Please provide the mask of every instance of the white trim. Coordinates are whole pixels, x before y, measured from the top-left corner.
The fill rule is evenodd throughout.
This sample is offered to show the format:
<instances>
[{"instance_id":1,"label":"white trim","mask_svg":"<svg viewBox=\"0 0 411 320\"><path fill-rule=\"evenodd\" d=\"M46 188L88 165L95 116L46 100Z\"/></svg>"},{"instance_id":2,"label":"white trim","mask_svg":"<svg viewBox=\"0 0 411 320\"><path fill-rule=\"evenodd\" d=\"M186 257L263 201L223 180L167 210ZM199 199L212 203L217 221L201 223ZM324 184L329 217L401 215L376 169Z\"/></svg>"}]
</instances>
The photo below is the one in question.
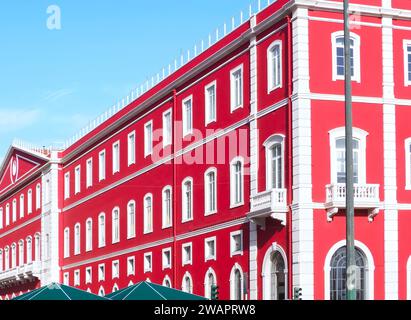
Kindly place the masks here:
<instances>
[{"instance_id":1,"label":"white trim","mask_svg":"<svg viewBox=\"0 0 411 320\"><path fill-rule=\"evenodd\" d=\"M167 247L162 249L162 270L169 269L171 269L172 265L172 254L171 247ZM167 251L169 254L169 263L167 264L165 264L165 257Z\"/></svg>"},{"instance_id":2,"label":"white trim","mask_svg":"<svg viewBox=\"0 0 411 320\"><path fill-rule=\"evenodd\" d=\"M136 269L135 256L129 256L131 257L127 257L127 276L134 275L135 275L136 271ZM130 263L132 260L132 265L133 267L131 271L130 269Z\"/></svg>"},{"instance_id":3,"label":"white trim","mask_svg":"<svg viewBox=\"0 0 411 320\"><path fill-rule=\"evenodd\" d=\"M234 284L235 286L234 280L235 272L237 269L240 273L241 285L241 300L244 300L245 296L244 287L244 274L241 266L237 263L235 263L231 270L230 275L230 280L229 278L230 286L230 300L234 300Z\"/></svg>"},{"instance_id":4,"label":"white trim","mask_svg":"<svg viewBox=\"0 0 411 320\"><path fill-rule=\"evenodd\" d=\"M217 80L212 81L212 82L205 86L204 92L205 100L205 125L206 127L210 124L217 121L217 100L218 102L217 93ZM214 117L210 119L210 112L209 95L208 90L212 87L214 87Z\"/></svg>"},{"instance_id":5,"label":"white trim","mask_svg":"<svg viewBox=\"0 0 411 320\"><path fill-rule=\"evenodd\" d=\"M242 156L238 156L233 158L230 162L230 209L244 205L244 191L245 193L244 186L245 188L244 181L244 159ZM236 191L235 186L235 173L233 167L238 162L242 163L241 164L241 188L242 192L241 197L241 201L237 203L235 200Z\"/></svg>"},{"instance_id":6,"label":"white trim","mask_svg":"<svg viewBox=\"0 0 411 320\"><path fill-rule=\"evenodd\" d=\"M67 258L70 257L70 228L68 227L66 227L63 232L63 258ZM66 233L68 234L66 238Z\"/></svg>"},{"instance_id":7,"label":"white trim","mask_svg":"<svg viewBox=\"0 0 411 320\"><path fill-rule=\"evenodd\" d=\"M127 204L127 239L131 239L136 237L136 215L137 217L136 210L136 204L135 200L130 200ZM130 214L130 205L133 205L134 211L134 226L132 227L131 223Z\"/></svg>"},{"instance_id":8,"label":"white trim","mask_svg":"<svg viewBox=\"0 0 411 320\"><path fill-rule=\"evenodd\" d=\"M353 61L354 59L354 74L352 77L352 81L360 83L361 81L361 40L359 36L351 31L350 36L351 40L353 40L354 44L353 50L354 54ZM332 50L332 80L335 81L340 80L344 80L344 75L337 75L337 64L336 62L337 58L336 51L337 47L336 43L337 39L344 36L344 31L338 31L331 34Z\"/></svg>"},{"instance_id":9,"label":"white trim","mask_svg":"<svg viewBox=\"0 0 411 320\"><path fill-rule=\"evenodd\" d=\"M143 201L143 228L144 234L152 233L153 232L154 212L154 206L153 195L152 193L148 193L144 196ZM150 207L151 209L150 216L148 216L147 208L146 203L149 198L150 200Z\"/></svg>"},{"instance_id":10,"label":"white trim","mask_svg":"<svg viewBox=\"0 0 411 320\"><path fill-rule=\"evenodd\" d=\"M162 285L167 287L166 285L166 281L170 284L170 288L172 288L172 283L170 277L167 275L166 275L163 280L162 283Z\"/></svg>"},{"instance_id":11,"label":"white trim","mask_svg":"<svg viewBox=\"0 0 411 320\"><path fill-rule=\"evenodd\" d=\"M244 250L244 245L243 232L242 230L238 230L236 231L230 232L230 257L232 257L236 255L241 255L242 257ZM241 250L237 251L234 251L234 245L233 241L234 236L238 236L236 235L240 235L241 246Z\"/></svg>"},{"instance_id":12,"label":"white trim","mask_svg":"<svg viewBox=\"0 0 411 320\"><path fill-rule=\"evenodd\" d=\"M204 173L204 211L204 215L207 216L217 213L218 209L217 207L218 201L218 192L217 188L218 184L217 172L217 168L213 167L209 167ZM214 196L214 210L210 210L210 208L208 208L208 204L210 196L210 192L209 185L208 176L210 173L214 173L214 184L213 186L215 198Z\"/></svg>"},{"instance_id":13,"label":"white trim","mask_svg":"<svg viewBox=\"0 0 411 320\"><path fill-rule=\"evenodd\" d=\"M112 144L112 171L113 175L116 173L120 172L120 141L118 140ZM115 152L116 148L117 146L117 152Z\"/></svg>"},{"instance_id":14,"label":"white trim","mask_svg":"<svg viewBox=\"0 0 411 320\"><path fill-rule=\"evenodd\" d=\"M192 242L190 242L182 244L182 266L188 265L192 265L193 263L193 249ZM189 257L187 257L186 253L186 249L189 248Z\"/></svg>"},{"instance_id":15,"label":"white trim","mask_svg":"<svg viewBox=\"0 0 411 320\"><path fill-rule=\"evenodd\" d=\"M164 229L172 227L173 221L173 193L172 186L170 185L166 185L162 190L162 229ZM166 191L170 191L170 216L170 223L168 224L165 223L166 219L166 217L167 211L166 213L165 193Z\"/></svg>"},{"instance_id":16,"label":"white trim","mask_svg":"<svg viewBox=\"0 0 411 320\"><path fill-rule=\"evenodd\" d=\"M189 95L189 96L183 99L182 102L182 124L183 134L183 138L193 133L193 126L194 128L193 121L193 110L194 106L193 99L193 95ZM187 118L186 108L186 104L190 101L190 119ZM187 129L187 121L190 120L191 127Z\"/></svg>"},{"instance_id":17,"label":"white trim","mask_svg":"<svg viewBox=\"0 0 411 320\"><path fill-rule=\"evenodd\" d=\"M241 64L230 71L230 109L231 113L238 109L243 108L244 104L244 70L243 64ZM241 86L240 97L241 103L238 105L234 105L236 92L235 93L234 79L233 81L234 75L234 74L238 72L239 70L241 73Z\"/></svg>"},{"instance_id":18,"label":"white trim","mask_svg":"<svg viewBox=\"0 0 411 320\"><path fill-rule=\"evenodd\" d=\"M408 58L409 54L411 57L411 50L410 48L410 51L408 51L408 45L411 48L411 44L411 40L404 39L403 41L404 57L404 84L406 87L411 86L411 80L408 79L408 75L411 70L408 69Z\"/></svg>"},{"instance_id":19,"label":"white trim","mask_svg":"<svg viewBox=\"0 0 411 320\"><path fill-rule=\"evenodd\" d=\"M74 271L74 279L73 283L74 287L76 286L80 286L80 280L81 282L80 276L81 278L80 274L80 270L78 269Z\"/></svg>"},{"instance_id":20,"label":"white trim","mask_svg":"<svg viewBox=\"0 0 411 320\"><path fill-rule=\"evenodd\" d=\"M106 151L104 148L103 150L99 152L99 162L98 160L99 166L99 182L100 182L106 179ZM102 156L104 161L102 163Z\"/></svg>"},{"instance_id":21,"label":"white trim","mask_svg":"<svg viewBox=\"0 0 411 320\"><path fill-rule=\"evenodd\" d=\"M172 120L173 122L172 115L172 109L170 108L165 111L164 111L162 115L163 133L163 148L172 144L173 138L173 129ZM166 117L168 114L169 116L169 122L170 120L169 127L170 131L168 133L166 129L167 128Z\"/></svg>"},{"instance_id":22,"label":"white trim","mask_svg":"<svg viewBox=\"0 0 411 320\"><path fill-rule=\"evenodd\" d=\"M69 199L70 197L70 172L66 172L64 176L64 200Z\"/></svg>"},{"instance_id":23,"label":"white trim","mask_svg":"<svg viewBox=\"0 0 411 320\"><path fill-rule=\"evenodd\" d=\"M283 86L283 48L282 41L280 40L275 40L267 49L267 90L268 94ZM272 82L273 76L274 67L272 59L273 52L271 50L278 46L279 46L279 51L280 69L278 70L279 74L279 84L275 84Z\"/></svg>"},{"instance_id":24,"label":"white trim","mask_svg":"<svg viewBox=\"0 0 411 320\"><path fill-rule=\"evenodd\" d=\"M86 221L86 226L85 230L86 236L85 238L86 242L86 247L85 251L88 252L93 250L93 222L92 218L88 218ZM90 233L89 235L88 224L90 221L91 223L91 228ZM88 245L90 244L90 246ZM89 242L90 240L90 243Z\"/></svg>"},{"instance_id":25,"label":"white trim","mask_svg":"<svg viewBox=\"0 0 411 320\"><path fill-rule=\"evenodd\" d=\"M105 263L100 263L98 266L98 279L99 283L101 281L105 281Z\"/></svg>"},{"instance_id":26,"label":"white trim","mask_svg":"<svg viewBox=\"0 0 411 320\"><path fill-rule=\"evenodd\" d=\"M80 193L81 191L81 165L77 165L74 170L74 183L75 195Z\"/></svg>"},{"instance_id":27,"label":"white trim","mask_svg":"<svg viewBox=\"0 0 411 320\"><path fill-rule=\"evenodd\" d=\"M114 278L120 279L120 264L119 260L116 260L112 261L112 279L116 279ZM115 269L117 272L117 274L114 273ZM117 271L115 267L117 266Z\"/></svg>"},{"instance_id":28,"label":"white trim","mask_svg":"<svg viewBox=\"0 0 411 320\"><path fill-rule=\"evenodd\" d=\"M289 299L288 298L288 262L287 255L285 251L282 246L281 246L276 243L272 243L272 244L266 252L263 260L262 271L262 288L263 300L270 300L271 296L271 272L270 268L271 262L271 255L275 252L279 252L283 259L285 268L284 267L285 281L285 300Z\"/></svg>"},{"instance_id":29,"label":"white trim","mask_svg":"<svg viewBox=\"0 0 411 320\"><path fill-rule=\"evenodd\" d=\"M103 212L101 212L98 217L98 248L102 248L106 246L106 238L107 234L106 229L106 214ZM104 217L104 228L105 229L101 230L101 226L100 221L101 217ZM104 237L104 241L100 241L101 239L101 233L103 233Z\"/></svg>"},{"instance_id":30,"label":"white trim","mask_svg":"<svg viewBox=\"0 0 411 320\"><path fill-rule=\"evenodd\" d=\"M194 219L193 208L194 197L193 192L193 178L191 177L186 177L182 182L181 186L182 186L181 192L182 200L182 223L189 222L187 221L191 221ZM187 203L185 197L185 190L184 190L186 182L190 182L190 189L191 187L190 194L190 198L191 196L190 203L190 208L187 207ZM191 215L191 217L188 217L188 209L190 209Z\"/></svg>"},{"instance_id":31,"label":"white trim","mask_svg":"<svg viewBox=\"0 0 411 320\"><path fill-rule=\"evenodd\" d=\"M285 154L285 136L282 134L274 134L268 138L263 144L265 148L266 166L266 189L267 191L272 189L272 167L270 159L270 154L269 154L271 147L279 143L281 147L281 170L282 180L281 184L282 184L281 188L284 188L285 184L285 164L284 166L285 160L284 158Z\"/></svg>"},{"instance_id":32,"label":"white trim","mask_svg":"<svg viewBox=\"0 0 411 320\"><path fill-rule=\"evenodd\" d=\"M409 138L407 138L404 143L405 147L405 177L406 181L405 182L405 189L407 190L411 190L411 150L410 152L411 144L411 137Z\"/></svg>"},{"instance_id":33,"label":"white trim","mask_svg":"<svg viewBox=\"0 0 411 320\"><path fill-rule=\"evenodd\" d=\"M186 271L182 279L182 286L181 284L182 291L189 293L193 293L193 289L194 285L193 284L193 280L191 274L187 271ZM190 289L189 287L187 291L185 289L185 281L187 277L189 278L190 282Z\"/></svg>"},{"instance_id":34,"label":"white trim","mask_svg":"<svg viewBox=\"0 0 411 320\"><path fill-rule=\"evenodd\" d=\"M211 287L208 279L210 274L214 277L215 285L217 285L217 277L215 272L213 268L211 267L209 267L206 272L205 274L204 281L204 297L211 299L211 290L208 293L209 288L211 289Z\"/></svg>"},{"instance_id":35,"label":"white trim","mask_svg":"<svg viewBox=\"0 0 411 320\"><path fill-rule=\"evenodd\" d=\"M144 273L147 273L152 272L153 265L152 252L146 252L143 257L144 257L143 265ZM149 260L150 264L148 264L148 260L147 259L149 256L150 258Z\"/></svg>"},{"instance_id":36,"label":"white trim","mask_svg":"<svg viewBox=\"0 0 411 320\"><path fill-rule=\"evenodd\" d=\"M86 267L85 270L85 284L92 284L92 267L90 266L91 267Z\"/></svg>"},{"instance_id":37,"label":"white trim","mask_svg":"<svg viewBox=\"0 0 411 320\"><path fill-rule=\"evenodd\" d=\"M92 157L88 159L87 158L86 165L86 189L92 187L93 185L93 159Z\"/></svg>"},{"instance_id":38,"label":"white trim","mask_svg":"<svg viewBox=\"0 0 411 320\"><path fill-rule=\"evenodd\" d=\"M136 135L135 130L132 130L127 136L127 153L128 165L129 167L134 164L136 163Z\"/></svg>"},{"instance_id":39,"label":"white trim","mask_svg":"<svg viewBox=\"0 0 411 320\"><path fill-rule=\"evenodd\" d=\"M215 262L217 259L217 240L216 236L212 236L214 237L209 237L204 239L204 260L205 262L214 260ZM208 256L208 243L210 242L213 241L214 243L214 255L212 256Z\"/></svg>"},{"instance_id":40,"label":"white trim","mask_svg":"<svg viewBox=\"0 0 411 320\"><path fill-rule=\"evenodd\" d=\"M371 252L365 244L355 239L355 247L361 250L364 255L366 259L366 276L369 276L366 280L366 293L367 295L366 300L374 300L374 276L375 266L373 257ZM331 260L336 251L342 247L346 246L346 240L341 240L333 245L328 252L325 259L324 268L324 300L330 300L330 272L331 268L330 266Z\"/></svg>"},{"instance_id":41,"label":"white trim","mask_svg":"<svg viewBox=\"0 0 411 320\"><path fill-rule=\"evenodd\" d=\"M81 227L80 223L76 223L74 227L74 255L79 255L81 252ZM77 234L77 230L78 228L78 232Z\"/></svg>"},{"instance_id":42,"label":"white trim","mask_svg":"<svg viewBox=\"0 0 411 320\"><path fill-rule=\"evenodd\" d=\"M150 155L152 154L153 150L153 121L151 120L144 124L144 157L146 158ZM149 142L148 140L148 130L150 127L150 136L151 138Z\"/></svg>"},{"instance_id":43,"label":"white trim","mask_svg":"<svg viewBox=\"0 0 411 320\"><path fill-rule=\"evenodd\" d=\"M120 208L117 206L112 209L112 244L114 244L120 242L120 236L121 238L120 229L121 231L120 224L121 226L120 219ZM118 239L115 239L115 233L114 216L114 212L117 211L118 213Z\"/></svg>"}]
</instances>

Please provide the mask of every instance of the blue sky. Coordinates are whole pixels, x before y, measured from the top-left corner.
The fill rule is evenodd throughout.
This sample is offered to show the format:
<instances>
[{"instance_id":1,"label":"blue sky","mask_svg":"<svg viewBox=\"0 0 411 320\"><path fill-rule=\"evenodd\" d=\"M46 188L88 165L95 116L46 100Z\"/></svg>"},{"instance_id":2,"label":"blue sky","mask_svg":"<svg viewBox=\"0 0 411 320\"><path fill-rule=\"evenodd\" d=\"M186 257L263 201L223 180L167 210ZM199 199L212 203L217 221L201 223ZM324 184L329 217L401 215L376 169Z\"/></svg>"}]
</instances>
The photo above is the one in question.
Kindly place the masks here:
<instances>
[{"instance_id":1,"label":"blue sky","mask_svg":"<svg viewBox=\"0 0 411 320\"><path fill-rule=\"evenodd\" d=\"M203 39L207 39L209 34L235 16L238 22L241 9L248 13L250 1L256 9L256 0L181 0L177 1L107 0L102 1L58 0L1 0L0 8L0 162L14 137L42 146L63 142L149 77L156 73ZM61 10L61 30L48 30L47 25L47 8L51 5L57 5Z\"/></svg>"}]
</instances>

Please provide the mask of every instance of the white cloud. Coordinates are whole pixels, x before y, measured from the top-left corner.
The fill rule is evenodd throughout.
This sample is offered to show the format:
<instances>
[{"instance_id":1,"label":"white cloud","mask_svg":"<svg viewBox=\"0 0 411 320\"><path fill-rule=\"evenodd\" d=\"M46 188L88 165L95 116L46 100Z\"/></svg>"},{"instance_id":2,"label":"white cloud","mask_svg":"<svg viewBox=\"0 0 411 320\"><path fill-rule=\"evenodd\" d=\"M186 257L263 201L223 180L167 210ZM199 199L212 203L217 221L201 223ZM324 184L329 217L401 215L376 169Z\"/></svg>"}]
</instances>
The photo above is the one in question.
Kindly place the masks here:
<instances>
[{"instance_id":1,"label":"white cloud","mask_svg":"<svg viewBox=\"0 0 411 320\"><path fill-rule=\"evenodd\" d=\"M74 93L75 92L71 89L58 89L60 90L51 91L47 91L44 97L43 98L44 101L53 102L54 102L62 98L70 95Z\"/></svg>"},{"instance_id":2,"label":"white cloud","mask_svg":"<svg viewBox=\"0 0 411 320\"><path fill-rule=\"evenodd\" d=\"M6 109L2 108L4 109L0 109L0 132L10 132L20 130L24 128L28 127L36 123L40 118L40 113L41 113L39 109L31 109L27 110L21 109Z\"/></svg>"}]
</instances>

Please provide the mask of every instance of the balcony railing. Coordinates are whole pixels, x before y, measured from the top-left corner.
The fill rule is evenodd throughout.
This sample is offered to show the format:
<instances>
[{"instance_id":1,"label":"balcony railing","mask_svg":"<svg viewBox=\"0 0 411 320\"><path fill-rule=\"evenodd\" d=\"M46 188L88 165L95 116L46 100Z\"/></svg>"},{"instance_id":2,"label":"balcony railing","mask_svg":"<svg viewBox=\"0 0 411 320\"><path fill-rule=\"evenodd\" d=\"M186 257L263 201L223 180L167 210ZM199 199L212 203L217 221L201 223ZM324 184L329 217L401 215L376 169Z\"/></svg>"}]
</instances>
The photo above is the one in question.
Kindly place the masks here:
<instances>
[{"instance_id":1,"label":"balcony railing","mask_svg":"<svg viewBox=\"0 0 411 320\"><path fill-rule=\"evenodd\" d=\"M11 269L0 272L0 287L6 284L8 284L21 281L35 277L38 277L41 271L41 262L35 261L30 263L15 267Z\"/></svg>"},{"instance_id":2,"label":"balcony railing","mask_svg":"<svg viewBox=\"0 0 411 320\"><path fill-rule=\"evenodd\" d=\"M369 209L369 220L372 221L375 215L379 213L380 201L379 190L380 186L376 184L355 184L353 198L354 196L354 208L359 209ZM325 206L327 210L328 218L329 221L332 221L333 216L338 213L338 209L345 208L346 206L346 184L331 184L326 186L326 201Z\"/></svg>"},{"instance_id":3,"label":"balcony railing","mask_svg":"<svg viewBox=\"0 0 411 320\"><path fill-rule=\"evenodd\" d=\"M261 219L265 219L266 217L270 217L279 221L284 225L286 224L286 212L288 211L287 200L287 189L271 189L271 190L263 192L251 197L251 210L248 216L249 218L254 220Z\"/></svg>"}]
</instances>

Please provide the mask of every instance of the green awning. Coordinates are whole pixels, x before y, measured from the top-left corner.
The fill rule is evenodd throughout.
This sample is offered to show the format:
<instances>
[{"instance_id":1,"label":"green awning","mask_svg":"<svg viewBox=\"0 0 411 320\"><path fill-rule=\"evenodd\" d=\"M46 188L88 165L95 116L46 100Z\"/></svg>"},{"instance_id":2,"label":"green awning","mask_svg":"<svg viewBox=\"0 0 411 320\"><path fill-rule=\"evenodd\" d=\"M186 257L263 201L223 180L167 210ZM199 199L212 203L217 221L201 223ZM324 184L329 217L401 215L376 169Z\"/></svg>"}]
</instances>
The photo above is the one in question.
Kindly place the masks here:
<instances>
[{"instance_id":1,"label":"green awning","mask_svg":"<svg viewBox=\"0 0 411 320\"><path fill-rule=\"evenodd\" d=\"M23 301L32 300L87 300L107 300L107 298L103 297L78 289L57 283L53 283L49 285L32 291L17 297L12 300L25 300Z\"/></svg>"},{"instance_id":2,"label":"green awning","mask_svg":"<svg viewBox=\"0 0 411 320\"><path fill-rule=\"evenodd\" d=\"M112 300L209 300L204 297L188 293L174 289L159 285L144 281L118 291L109 294L105 296Z\"/></svg>"}]
</instances>

